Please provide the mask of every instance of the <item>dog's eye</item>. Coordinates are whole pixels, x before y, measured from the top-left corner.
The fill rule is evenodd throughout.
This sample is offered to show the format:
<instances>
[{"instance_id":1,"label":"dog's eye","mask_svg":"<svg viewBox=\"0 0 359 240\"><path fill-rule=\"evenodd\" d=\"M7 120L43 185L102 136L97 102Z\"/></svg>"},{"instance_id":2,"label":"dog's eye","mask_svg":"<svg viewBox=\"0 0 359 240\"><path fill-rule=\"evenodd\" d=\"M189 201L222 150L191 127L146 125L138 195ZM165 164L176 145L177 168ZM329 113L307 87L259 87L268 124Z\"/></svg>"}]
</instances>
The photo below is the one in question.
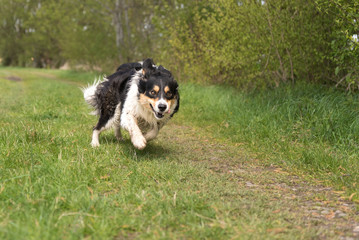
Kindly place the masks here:
<instances>
[{"instance_id":1,"label":"dog's eye","mask_svg":"<svg viewBox=\"0 0 359 240\"><path fill-rule=\"evenodd\" d=\"M172 95L172 92L168 91L166 94L167 99L168 98L172 97L173 93Z\"/></svg>"},{"instance_id":2,"label":"dog's eye","mask_svg":"<svg viewBox=\"0 0 359 240\"><path fill-rule=\"evenodd\" d=\"M151 95L155 96L156 95L156 91L152 90L150 92Z\"/></svg>"}]
</instances>

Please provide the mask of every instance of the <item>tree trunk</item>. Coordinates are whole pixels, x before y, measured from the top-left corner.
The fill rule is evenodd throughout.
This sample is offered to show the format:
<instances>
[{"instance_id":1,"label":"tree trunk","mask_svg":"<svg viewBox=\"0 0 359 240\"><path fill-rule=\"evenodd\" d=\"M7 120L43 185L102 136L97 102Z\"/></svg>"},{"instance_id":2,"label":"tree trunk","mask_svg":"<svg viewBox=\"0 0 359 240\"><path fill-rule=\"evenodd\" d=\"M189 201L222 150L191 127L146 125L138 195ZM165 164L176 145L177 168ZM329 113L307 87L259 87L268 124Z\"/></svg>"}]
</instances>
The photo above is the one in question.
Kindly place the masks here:
<instances>
[{"instance_id":1,"label":"tree trunk","mask_svg":"<svg viewBox=\"0 0 359 240\"><path fill-rule=\"evenodd\" d=\"M124 4L124 14L126 27L127 37L127 52L126 56L127 58L127 62L129 62L131 61L130 56L132 56L131 52L132 48L131 34L130 23L129 25L128 10L129 6L127 2L125 6Z\"/></svg>"},{"instance_id":2,"label":"tree trunk","mask_svg":"<svg viewBox=\"0 0 359 240\"><path fill-rule=\"evenodd\" d=\"M124 62L124 58L121 50L124 45L124 36L121 18L121 7L123 7L123 1L121 0L116 0L115 4L115 8L113 12L113 22L115 30L116 36L116 45L118 52L118 56L120 63L123 63Z\"/></svg>"}]
</instances>

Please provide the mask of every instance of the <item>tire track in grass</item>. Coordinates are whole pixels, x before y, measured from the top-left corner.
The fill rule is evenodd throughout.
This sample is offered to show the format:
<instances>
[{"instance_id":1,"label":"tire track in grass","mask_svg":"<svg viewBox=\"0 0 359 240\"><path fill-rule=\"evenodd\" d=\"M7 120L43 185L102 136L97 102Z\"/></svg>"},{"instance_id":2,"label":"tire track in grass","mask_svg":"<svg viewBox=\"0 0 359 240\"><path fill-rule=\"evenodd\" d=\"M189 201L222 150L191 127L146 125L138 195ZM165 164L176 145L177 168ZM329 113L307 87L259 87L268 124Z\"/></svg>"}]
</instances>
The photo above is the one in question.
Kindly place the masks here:
<instances>
[{"instance_id":1,"label":"tire track in grass","mask_svg":"<svg viewBox=\"0 0 359 240\"><path fill-rule=\"evenodd\" d=\"M163 129L157 141L162 145L174 145L175 154L184 156L195 164L201 164L214 174L226 175L230 181L238 183L238 189L249 202L257 203L260 199L267 201L268 208L272 210L273 215L280 215L284 212L288 213L291 219L286 220L285 228L267 229L267 233L281 233L285 232L287 228L295 228L299 229L312 228L317 234L318 239L338 238L339 239L359 239L359 222L357 206L352 202L346 200L341 196L343 192L338 192L329 187L324 186L314 180L309 182L277 166L264 164L260 159L256 159L255 155L247 152L243 147L220 142L210 136L200 129L188 126L183 126L171 123ZM229 199L229 201L236 201L236 199Z\"/></svg>"}]
</instances>

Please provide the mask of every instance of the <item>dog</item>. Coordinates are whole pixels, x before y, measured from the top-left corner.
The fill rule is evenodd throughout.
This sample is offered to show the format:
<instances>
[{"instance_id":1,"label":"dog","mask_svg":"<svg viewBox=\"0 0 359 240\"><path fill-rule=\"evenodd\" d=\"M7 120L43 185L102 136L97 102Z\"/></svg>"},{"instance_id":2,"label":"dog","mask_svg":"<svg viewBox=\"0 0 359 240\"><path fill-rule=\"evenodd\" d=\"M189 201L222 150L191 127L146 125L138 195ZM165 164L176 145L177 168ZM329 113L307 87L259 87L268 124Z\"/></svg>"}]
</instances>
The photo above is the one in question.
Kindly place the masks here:
<instances>
[{"instance_id":1,"label":"dog","mask_svg":"<svg viewBox=\"0 0 359 240\"><path fill-rule=\"evenodd\" d=\"M159 131L173 116L179 109L180 98L178 90L178 84L170 72L162 66L156 66L150 57L142 62L129 63L123 64L117 68L116 72L102 80L95 80L94 84L83 89L84 98L87 103L95 109L91 114L99 116L99 120L93 129L91 145L94 147L100 146L99 140L99 136L102 131L110 128L114 128L115 135L118 140L123 140L121 132L121 128L128 130L132 143L136 149L143 150L148 142L157 136Z\"/></svg>"}]
</instances>

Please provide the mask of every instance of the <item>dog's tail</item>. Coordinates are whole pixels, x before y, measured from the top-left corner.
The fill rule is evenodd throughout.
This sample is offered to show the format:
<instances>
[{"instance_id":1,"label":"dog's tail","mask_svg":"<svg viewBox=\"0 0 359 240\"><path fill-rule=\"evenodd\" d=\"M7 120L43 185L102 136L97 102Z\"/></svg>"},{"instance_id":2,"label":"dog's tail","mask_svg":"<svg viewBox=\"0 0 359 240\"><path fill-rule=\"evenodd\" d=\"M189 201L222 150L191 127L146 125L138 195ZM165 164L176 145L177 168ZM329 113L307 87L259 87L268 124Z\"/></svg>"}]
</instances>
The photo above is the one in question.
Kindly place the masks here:
<instances>
[{"instance_id":1,"label":"dog's tail","mask_svg":"<svg viewBox=\"0 0 359 240\"><path fill-rule=\"evenodd\" d=\"M90 113L92 115L98 115L100 114L100 110L98 96L97 98L96 92L98 88L99 84L101 84L102 80L100 77L96 79L92 85L89 84L88 86L81 89L84 95L84 100L85 98L86 103L93 107L95 110Z\"/></svg>"}]
</instances>

